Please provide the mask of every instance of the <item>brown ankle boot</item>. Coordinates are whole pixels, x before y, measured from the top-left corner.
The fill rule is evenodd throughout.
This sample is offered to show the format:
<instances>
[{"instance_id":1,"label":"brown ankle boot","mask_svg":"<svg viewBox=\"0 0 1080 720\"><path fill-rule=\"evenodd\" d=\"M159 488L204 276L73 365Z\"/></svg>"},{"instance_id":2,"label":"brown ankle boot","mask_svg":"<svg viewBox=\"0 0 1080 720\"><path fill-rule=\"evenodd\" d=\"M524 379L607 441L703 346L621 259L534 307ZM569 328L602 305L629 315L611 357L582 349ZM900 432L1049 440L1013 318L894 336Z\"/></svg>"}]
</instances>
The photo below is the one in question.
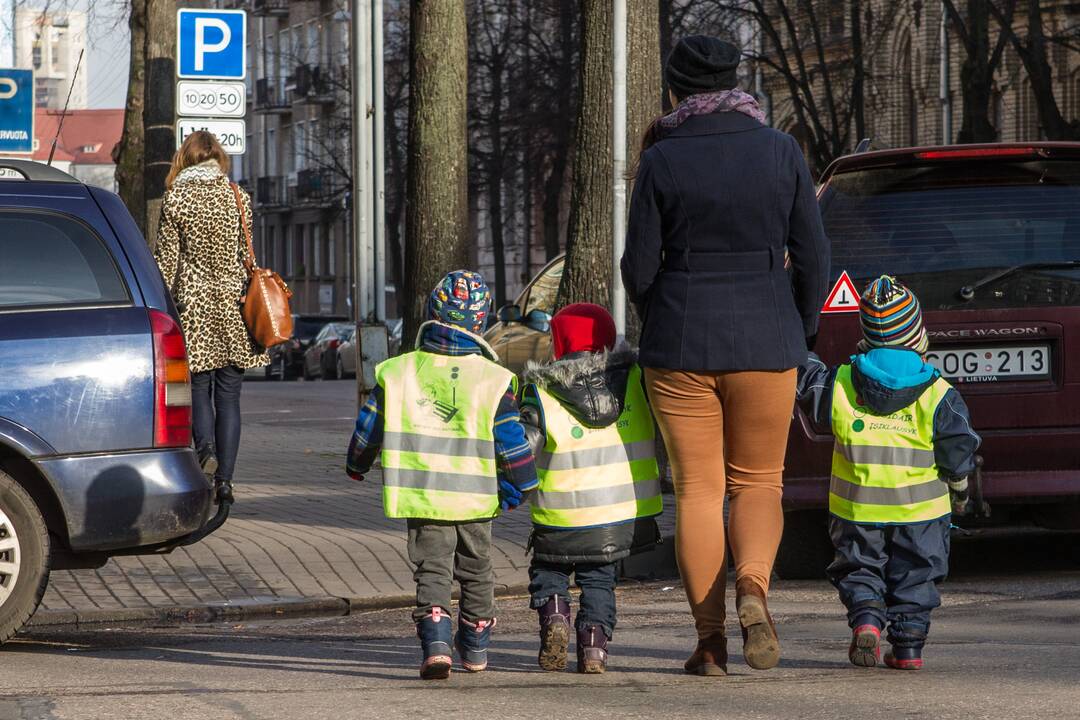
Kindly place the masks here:
<instances>
[{"instance_id":1,"label":"brown ankle boot","mask_svg":"<svg viewBox=\"0 0 1080 720\"><path fill-rule=\"evenodd\" d=\"M727 651L726 638L722 631L703 639L699 639L696 649L683 667L688 674L703 676L725 676L727 672Z\"/></svg>"},{"instance_id":2,"label":"brown ankle boot","mask_svg":"<svg viewBox=\"0 0 1080 720\"><path fill-rule=\"evenodd\" d=\"M736 603L743 639L743 649L745 660L750 667L757 669L771 669L780 662L780 646L774 624L768 611L765 593L759 585L751 580L743 578L736 583Z\"/></svg>"}]
</instances>

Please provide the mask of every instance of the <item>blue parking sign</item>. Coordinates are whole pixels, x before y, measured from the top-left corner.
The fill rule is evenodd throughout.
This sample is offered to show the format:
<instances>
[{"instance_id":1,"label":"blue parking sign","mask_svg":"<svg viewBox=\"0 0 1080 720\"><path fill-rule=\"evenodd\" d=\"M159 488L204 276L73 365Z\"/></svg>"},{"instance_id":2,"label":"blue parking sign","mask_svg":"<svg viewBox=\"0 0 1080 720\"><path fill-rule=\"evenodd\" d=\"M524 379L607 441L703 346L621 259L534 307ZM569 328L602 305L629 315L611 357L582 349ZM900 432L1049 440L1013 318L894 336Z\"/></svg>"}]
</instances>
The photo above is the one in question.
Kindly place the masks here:
<instances>
[{"instance_id":1,"label":"blue parking sign","mask_svg":"<svg viewBox=\"0 0 1080 720\"><path fill-rule=\"evenodd\" d=\"M180 9L177 18L177 48L178 60L177 73L180 78L243 80L246 73L246 13L242 10L210 10Z\"/></svg>"},{"instance_id":2,"label":"blue parking sign","mask_svg":"<svg viewBox=\"0 0 1080 720\"><path fill-rule=\"evenodd\" d=\"M0 153L32 153L34 141L35 95L33 70L0 69Z\"/></svg>"}]
</instances>

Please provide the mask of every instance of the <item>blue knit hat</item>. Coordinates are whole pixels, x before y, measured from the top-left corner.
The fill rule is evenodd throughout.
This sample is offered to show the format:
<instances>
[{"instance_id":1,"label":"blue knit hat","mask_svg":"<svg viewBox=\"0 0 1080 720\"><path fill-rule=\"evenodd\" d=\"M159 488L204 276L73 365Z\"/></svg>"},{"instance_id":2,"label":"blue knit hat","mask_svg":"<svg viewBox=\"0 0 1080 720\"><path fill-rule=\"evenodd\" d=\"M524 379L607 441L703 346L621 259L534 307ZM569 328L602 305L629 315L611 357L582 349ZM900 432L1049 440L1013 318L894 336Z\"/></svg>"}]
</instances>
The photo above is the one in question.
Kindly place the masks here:
<instances>
[{"instance_id":1,"label":"blue knit hat","mask_svg":"<svg viewBox=\"0 0 1080 720\"><path fill-rule=\"evenodd\" d=\"M427 309L427 319L458 327L476 335L481 335L487 326L491 302L491 293L482 276L478 273L466 270L457 270L447 274L433 290L428 298Z\"/></svg>"},{"instance_id":2,"label":"blue knit hat","mask_svg":"<svg viewBox=\"0 0 1080 720\"><path fill-rule=\"evenodd\" d=\"M900 347L910 349L923 354L928 348L928 340L918 299L912 292L891 276L883 275L870 283L861 297L859 306L861 326L864 338L859 347L863 351L880 347Z\"/></svg>"}]
</instances>

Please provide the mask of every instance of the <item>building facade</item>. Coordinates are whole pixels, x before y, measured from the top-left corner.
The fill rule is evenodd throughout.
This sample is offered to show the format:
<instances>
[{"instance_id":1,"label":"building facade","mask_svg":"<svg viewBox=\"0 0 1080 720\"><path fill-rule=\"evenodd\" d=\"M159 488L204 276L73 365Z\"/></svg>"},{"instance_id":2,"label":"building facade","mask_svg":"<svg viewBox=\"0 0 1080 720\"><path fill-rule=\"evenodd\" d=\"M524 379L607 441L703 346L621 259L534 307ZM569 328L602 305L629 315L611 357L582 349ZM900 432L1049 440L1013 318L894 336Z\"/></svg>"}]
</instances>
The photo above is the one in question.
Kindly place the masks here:
<instances>
[{"instance_id":1,"label":"building facade","mask_svg":"<svg viewBox=\"0 0 1080 720\"><path fill-rule=\"evenodd\" d=\"M349 123L349 21L344 0L237 0L218 3L223 7L248 10L247 127L247 153L234 159L233 177L251 194L255 213L254 242L259 262L279 272L293 290L292 307L297 313L351 314L351 268L348 197L350 162Z\"/></svg>"},{"instance_id":2,"label":"building facade","mask_svg":"<svg viewBox=\"0 0 1080 720\"><path fill-rule=\"evenodd\" d=\"M951 23L946 24L943 55L942 3L923 0L871 0L861 3L866 77L865 104L866 133L875 147L953 144L963 122L961 72L966 52ZM1011 44L1006 44L1000 63L994 75L990 119L1002 143L1045 139L1026 69ZM1080 119L1080 54L1067 43L1046 44L1056 98L1065 121ZM850 2L823 1L814 3L824 33L828 62L840 67L850 54L851 23ZM770 74L766 86L772 110L772 125L795 135L805 145L806 133L795 116L791 96L783 79ZM1046 36L1062 36L1080 26L1080 4L1058 0L1044 0L1042 20ZM1019 4L1012 27L1022 39L1026 38L1025 3ZM850 88L851 75L842 70L833 74L843 90ZM825 90L818 73L813 92L822 108ZM990 18L990 47L996 43L1000 32L996 19ZM852 131L845 150L853 151L860 140ZM818 62L803 42L805 56L813 65ZM956 3L963 14L965 4Z\"/></svg>"},{"instance_id":3,"label":"building facade","mask_svg":"<svg viewBox=\"0 0 1080 720\"><path fill-rule=\"evenodd\" d=\"M57 110L63 109L70 89L70 110L87 108L88 96L86 57L77 75L76 70L81 52L87 47L87 15L77 11L53 11L46 8L16 7L14 14L14 53L15 67L35 70L36 107Z\"/></svg>"}]
</instances>

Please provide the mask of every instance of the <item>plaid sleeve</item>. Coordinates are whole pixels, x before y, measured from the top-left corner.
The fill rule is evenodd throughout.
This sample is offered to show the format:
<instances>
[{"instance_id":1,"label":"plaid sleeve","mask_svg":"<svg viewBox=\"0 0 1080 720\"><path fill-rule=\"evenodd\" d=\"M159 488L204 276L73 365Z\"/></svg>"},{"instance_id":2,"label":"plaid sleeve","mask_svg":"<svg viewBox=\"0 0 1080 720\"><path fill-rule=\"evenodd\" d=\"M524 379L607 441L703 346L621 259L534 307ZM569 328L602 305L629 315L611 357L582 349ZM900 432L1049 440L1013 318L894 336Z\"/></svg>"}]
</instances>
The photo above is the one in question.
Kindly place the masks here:
<instances>
[{"instance_id":1,"label":"plaid sleeve","mask_svg":"<svg viewBox=\"0 0 1080 720\"><path fill-rule=\"evenodd\" d=\"M383 441L384 425L383 409L384 391L380 386L376 386L369 395L367 400L359 412L354 431L348 448L346 468L348 473L363 474L371 469L379 453Z\"/></svg>"},{"instance_id":2,"label":"plaid sleeve","mask_svg":"<svg viewBox=\"0 0 1080 720\"><path fill-rule=\"evenodd\" d=\"M534 489L539 483L536 472L534 458L523 428L513 385L510 385L500 402L494 425L494 442L500 477L508 481L523 493Z\"/></svg>"}]
</instances>

